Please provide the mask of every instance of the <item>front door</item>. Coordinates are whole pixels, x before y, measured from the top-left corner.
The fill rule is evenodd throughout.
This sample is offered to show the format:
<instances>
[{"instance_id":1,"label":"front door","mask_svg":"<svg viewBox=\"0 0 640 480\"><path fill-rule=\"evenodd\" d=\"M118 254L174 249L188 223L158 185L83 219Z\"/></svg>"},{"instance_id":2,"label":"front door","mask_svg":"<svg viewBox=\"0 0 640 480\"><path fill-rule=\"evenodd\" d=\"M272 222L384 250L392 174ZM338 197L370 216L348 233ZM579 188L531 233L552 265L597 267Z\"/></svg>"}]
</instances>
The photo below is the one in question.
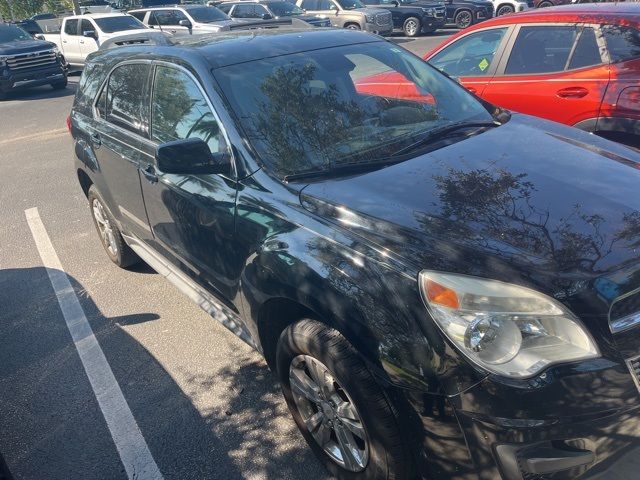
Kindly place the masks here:
<instances>
[{"instance_id":1,"label":"front door","mask_svg":"<svg viewBox=\"0 0 640 480\"><path fill-rule=\"evenodd\" d=\"M95 105L96 117L91 135L92 149L95 153L102 176L108 180L105 186L100 186L101 193L105 196L111 212L120 222L124 232L144 238L150 231L141 192L139 172L139 166L146 127L145 119L148 115L144 109L144 98L148 98L148 81L151 68L150 63L126 63L114 68Z\"/></svg>"},{"instance_id":2,"label":"front door","mask_svg":"<svg viewBox=\"0 0 640 480\"><path fill-rule=\"evenodd\" d=\"M609 81L609 66L602 55L604 49L599 38L599 30L593 26L567 25L549 25L521 26L508 56L504 56L496 74L482 96L490 102L505 108L571 125L590 118L597 118L601 103Z\"/></svg>"},{"instance_id":3,"label":"front door","mask_svg":"<svg viewBox=\"0 0 640 480\"><path fill-rule=\"evenodd\" d=\"M508 38L509 27L502 27L478 31L462 37L445 47L427 60L434 66L457 80L470 91L481 97L498 65L500 58L500 53Z\"/></svg>"},{"instance_id":4,"label":"front door","mask_svg":"<svg viewBox=\"0 0 640 480\"><path fill-rule=\"evenodd\" d=\"M94 52L98 50L98 44L95 38L87 37L84 36L84 32L93 31L98 35L98 30L95 24L88 19L81 19L80 32L81 36L79 41L81 54L84 60L89 54Z\"/></svg>"},{"instance_id":5,"label":"front door","mask_svg":"<svg viewBox=\"0 0 640 480\"><path fill-rule=\"evenodd\" d=\"M146 165L141 165L143 194L153 235L148 241L163 255L230 306L237 293L240 267L243 260L236 254L235 235L235 213L236 183L232 175L202 174L170 174L159 171L152 160L145 156ZM151 103L151 128L150 141L145 148L149 155L154 152L157 145L181 139L196 137L205 140L212 153L229 151L229 145L222 131L218 118L201 86L188 71L172 66L157 65L153 81L153 99Z\"/></svg>"}]
</instances>

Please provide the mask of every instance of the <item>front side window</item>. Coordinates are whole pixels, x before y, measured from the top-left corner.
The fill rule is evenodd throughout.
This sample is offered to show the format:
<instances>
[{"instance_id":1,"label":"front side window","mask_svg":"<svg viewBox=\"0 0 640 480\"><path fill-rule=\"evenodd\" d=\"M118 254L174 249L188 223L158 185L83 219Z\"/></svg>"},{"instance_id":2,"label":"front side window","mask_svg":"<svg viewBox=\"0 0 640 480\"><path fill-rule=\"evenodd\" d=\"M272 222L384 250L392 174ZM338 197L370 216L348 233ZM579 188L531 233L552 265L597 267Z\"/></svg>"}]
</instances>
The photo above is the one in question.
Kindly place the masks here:
<instances>
[{"instance_id":1,"label":"front side window","mask_svg":"<svg viewBox=\"0 0 640 480\"><path fill-rule=\"evenodd\" d=\"M500 44L508 28L499 28L479 32L468 35L446 47L428 61L440 70L454 77L468 77L483 76L488 74L490 65L493 61Z\"/></svg>"},{"instance_id":2,"label":"front side window","mask_svg":"<svg viewBox=\"0 0 640 480\"><path fill-rule=\"evenodd\" d=\"M147 12L145 11L142 11L138 12L132 12L129 14L133 16L137 19L142 22L144 21L145 16Z\"/></svg>"},{"instance_id":3,"label":"front side window","mask_svg":"<svg viewBox=\"0 0 640 480\"><path fill-rule=\"evenodd\" d=\"M152 106L152 125L151 132L153 141L161 143L190 138L199 138L207 143L212 153L222 153L228 151L227 146L216 119L207 102L202 92L194 81L184 72L174 68L159 66L155 73Z\"/></svg>"},{"instance_id":4,"label":"front side window","mask_svg":"<svg viewBox=\"0 0 640 480\"><path fill-rule=\"evenodd\" d=\"M256 12L253 4L249 4L245 5L241 4L237 5L233 12L233 16L239 18L253 18L258 16Z\"/></svg>"},{"instance_id":5,"label":"front side window","mask_svg":"<svg viewBox=\"0 0 640 480\"><path fill-rule=\"evenodd\" d=\"M78 35L78 26L79 20L77 19L68 19L65 24L64 31L65 34L74 36Z\"/></svg>"},{"instance_id":6,"label":"front side window","mask_svg":"<svg viewBox=\"0 0 640 480\"><path fill-rule=\"evenodd\" d=\"M96 106L101 116L111 123L135 133L140 133L142 125L141 109L150 67L145 64L126 64L113 69L106 87L106 96L99 98Z\"/></svg>"},{"instance_id":7,"label":"front side window","mask_svg":"<svg viewBox=\"0 0 640 480\"><path fill-rule=\"evenodd\" d=\"M384 42L373 42L292 54L214 69L214 75L241 124L242 129L260 157L279 177L313 171L328 171L335 167L394 159L435 129L470 122L490 122L494 119L479 101L457 84L403 49ZM414 95L397 95L397 89L411 91Z\"/></svg>"},{"instance_id":8,"label":"front side window","mask_svg":"<svg viewBox=\"0 0 640 480\"><path fill-rule=\"evenodd\" d=\"M565 26L541 26L521 27L513 47L504 74L536 74L557 72L564 71L580 28L574 24Z\"/></svg>"},{"instance_id":9,"label":"front side window","mask_svg":"<svg viewBox=\"0 0 640 480\"><path fill-rule=\"evenodd\" d=\"M186 20L187 18L184 13L178 10L159 10L157 11L152 11L150 17L149 21L149 25L170 26L178 26L181 19L182 20Z\"/></svg>"},{"instance_id":10,"label":"front side window","mask_svg":"<svg viewBox=\"0 0 640 480\"><path fill-rule=\"evenodd\" d=\"M319 1L317 0L303 0L301 3L301 7L306 10L319 10L318 5Z\"/></svg>"},{"instance_id":11,"label":"front side window","mask_svg":"<svg viewBox=\"0 0 640 480\"><path fill-rule=\"evenodd\" d=\"M124 16L104 17L96 17L95 22L100 30L105 33L109 33L146 28L139 20L129 15L122 15Z\"/></svg>"},{"instance_id":12,"label":"front side window","mask_svg":"<svg viewBox=\"0 0 640 480\"><path fill-rule=\"evenodd\" d=\"M337 0L338 4L345 10L351 10L359 8L364 8L364 5L359 1L361 0Z\"/></svg>"},{"instance_id":13,"label":"front side window","mask_svg":"<svg viewBox=\"0 0 640 480\"><path fill-rule=\"evenodd\" d=\"M611 61L617 62L640 58L640 32L634 28L615 25L603 25L602 29Z\"/></svg>"},{"instance_id":14,"label":"front side window","mask_svg":"<svg viewBox=\"0 0 640 480\"><path fill-rule=\"evenodd\" d=\"M82 19L81 24L80 32L84 35L84 32L91 31L95 31L95 28L91 22L87 19Z\"/></svg>"},{"instance_id":15,"label":"front side window","mask_svg":"<svg viewBox=\"0 0 640 480\"><path fill-rule=\"evenodd\" d=\"M189 15L197 22L202 23L210 23L224 20L228 20L228 18L222 11L215 7L203 6L204 7L190 8L188 11Z\"/></svg>"},{"instance_id":16,"label":"front side window","mask_svg":"<svg viewBox=\"0 0 640 480\"><path fill-rule=\"evenodd\" d=\"M279 2L269 3L268 5L271 10L276 16L281 17L300 15L305 12L299 7L291 3L283 1L284 2Z\"/></svg>"}]
</instances>

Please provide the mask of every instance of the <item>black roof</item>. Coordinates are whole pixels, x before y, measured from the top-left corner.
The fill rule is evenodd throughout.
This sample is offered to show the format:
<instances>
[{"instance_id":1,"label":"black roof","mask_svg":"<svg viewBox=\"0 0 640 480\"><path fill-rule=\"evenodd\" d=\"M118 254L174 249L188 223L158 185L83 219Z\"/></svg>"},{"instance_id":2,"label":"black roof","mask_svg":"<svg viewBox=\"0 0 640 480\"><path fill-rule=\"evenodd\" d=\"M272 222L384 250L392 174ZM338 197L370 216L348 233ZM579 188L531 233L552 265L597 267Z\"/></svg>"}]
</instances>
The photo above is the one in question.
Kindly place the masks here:
<instances>
[{"instance_id":1,"label":"black roof","mask_svg":"<svg viewBox=\"0 0 640 480\"><path fill-rule=\"evenodd\" d=\"M132 56L149 58L176 57L188 60L189 56L196 54L204 58L212 68L216 68L273 57L346 45L386 41L379 37L363 32L340 29L267 29L243 30L190 36L183 39L173 39L174 46L159 46L149 45L120 47L116 49L105 50L104 55ZM102 55L96 54L91 58L96 60Z\"/></svg>"}]
</instances>

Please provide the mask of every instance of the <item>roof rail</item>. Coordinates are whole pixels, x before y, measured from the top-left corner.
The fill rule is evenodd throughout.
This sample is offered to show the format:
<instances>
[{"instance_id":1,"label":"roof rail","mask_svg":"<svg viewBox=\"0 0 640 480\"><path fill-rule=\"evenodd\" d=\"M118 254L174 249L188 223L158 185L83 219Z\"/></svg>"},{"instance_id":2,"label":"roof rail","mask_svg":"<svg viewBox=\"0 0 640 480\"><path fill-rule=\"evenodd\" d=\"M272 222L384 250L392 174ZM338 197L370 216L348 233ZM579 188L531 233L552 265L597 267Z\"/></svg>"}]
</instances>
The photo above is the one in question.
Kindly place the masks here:
<instances>
[{"instance_id":1,"label":"roof rail","mask_svg":"<svg viewBox=\"0 0 640 480\"><path fill-rule=\"evenodd\" d=\"M169 35L159 31L151 31L149 32L139 33L124 35L120 35L116 37L105 40L100 46L100 50L104 50L124 46L147 45L167 46L174 45Z\"/></svg>"}]
</instances>

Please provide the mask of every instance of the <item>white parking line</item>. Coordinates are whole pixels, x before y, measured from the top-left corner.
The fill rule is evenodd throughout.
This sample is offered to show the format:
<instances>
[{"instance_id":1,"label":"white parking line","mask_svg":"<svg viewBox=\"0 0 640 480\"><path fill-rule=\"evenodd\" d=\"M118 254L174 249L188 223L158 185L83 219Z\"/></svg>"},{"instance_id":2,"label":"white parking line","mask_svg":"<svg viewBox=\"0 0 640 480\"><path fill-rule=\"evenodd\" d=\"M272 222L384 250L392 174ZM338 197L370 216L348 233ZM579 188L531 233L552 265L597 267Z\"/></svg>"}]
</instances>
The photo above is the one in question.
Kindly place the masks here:
<instances>
[{"instance_id":1,"label":"white parking line","mask_svg":"<svg viewBox=\"0 0 640 480\"><path fill-rule=\"evenodd\" d=\"M152 456L99 344L96 339L67 275L62 266L36 208L25 209L25 215L44 266L47 272L69 331L87 375L127 474L129 480L158 480L163 478Z\"/></svg>"}]
</instances>

